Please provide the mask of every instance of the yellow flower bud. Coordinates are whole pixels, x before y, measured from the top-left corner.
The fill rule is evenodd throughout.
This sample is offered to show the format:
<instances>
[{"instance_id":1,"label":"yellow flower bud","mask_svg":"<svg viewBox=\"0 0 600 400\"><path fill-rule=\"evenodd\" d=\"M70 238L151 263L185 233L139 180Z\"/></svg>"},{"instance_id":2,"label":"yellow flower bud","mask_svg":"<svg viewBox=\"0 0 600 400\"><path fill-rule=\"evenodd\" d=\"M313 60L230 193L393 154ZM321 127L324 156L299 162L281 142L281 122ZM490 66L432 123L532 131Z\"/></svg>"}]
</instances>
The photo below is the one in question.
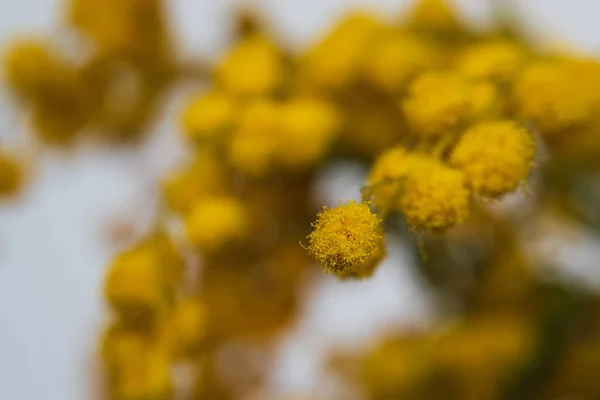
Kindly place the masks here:
<instances>
[{"instance_id":1,"label":"yellow flower bud","mask_svg":"<svg viewBox=\"0 0 600 400\"><path fill-rule=\"evenodd\" d=\"M210 197L199 200L192 208L189 214L185 217L185 221L187 236L191 243L201 250L208 252L213 252L230 243L245 237L248 232L250 223L247 211L241 201L233 197L220 196L222 197Z\"/></svg>"},{"instance_id":2,"label":"yellow flower bud","mask_svg":"<svg viewBox=\"0 0 600 400\"><path fill-rule=\"evenodd\" d=\"M226 55L216 72L216 79L226 93L241 97L259 96L273 91L282 80L284 72L281 57L275 46L264 38L259 36L251 36L243 39Z\"/></svg>"},{"instance_id":3,"label":"yellow flower bud","mask_svg":"<svg viewBox=\"0 0 600 400\"><path fill-rule=\"evenodd\" d=\"M465 220L469 213L469 192L465 185L465 181L462 172L453 169L445 165L435 158L423 159L419 161L420 165L412 169L404 185L400 199L399 206L406 219L407 223L415 229L432 231L436 232L445 230Z\"/></svg>"},{"instance_id":4,"label":"yellow flower bud","mask_svg":"<svg viewBox=\"0 0 600 400\"><path fill-rule=\"evenodd\" d=\"M415 80L410 87L408 97L403 103L404 111L408 122L412 129L419 135L426 138L438 137L466 122L473 115L472 88L470 84L457 74L450 72L430 72L422 75Z\"/></svg>"},{"instance_id":5,"label":"yellow flower bud","mask_svg":"<svg viewBox=\"0 0 600 400\"><path fill-rule=\"evenodd\" d=\"M415 8L413 9L408 21L409 25L420 30L436 32L443 32L459 30L461 28L461 24L455 11L452 7L450 0L419 0Z\"/></svg>"},{"instance_id":6,"label":"yellow flower bud","mask_svg":"<svg viewBox=\"0 0 600 400\"><path fill-rule=\"evenodd\" d=\"M397 198L400 192L403 182L413 165L413 155L402 147L395 147L380 154L375 161L367 178L367 186L366 190L369 197L373 196L373 202L377 208L386 211L395 206L394 202Z\"/></svg>"},{"instance_id":7,"label":"yellow flower bud","mask_svg":"<svg viewBox=\"0 0 600 400\"><path fill-rule=\"evenodd\" d=\"M327 150L339 128L341 122L337 111L333 105L323 100L304 98L296 98L283 105L281 112L281 135L278 140L277 155L278 163L295 170L302 170L315 165L325 156Z\"/></svg>"},{"instance_id":8,"label":"yellow flower bud","mask_svg":"<svg viewBox=\"0 0 600 400\"><path fill-rule=\"evenodd\" d=\"M583 126L590 123L594 118L598 109L600 88L600 68L581 68L587 63L580 63L572 61L545 61L533 64L526 68L516 81L513 88L513 98L518 116L524 120L533 123L538 130L544 135L552 135L563 131L569 128Z\"/></svg>"},{"instance_id":9,"label":"yellow flower bud","mask_svg":"<svg viewBox=\"0 0 600 400\"><path fill-rule=\"evenodd\" d=\"M186 108L182 116L182 127L185 134L188 138L194 141L207 140L213 138L224 130L232 121L235 110L234 102L227 96L221 93L212 92L193 99Z\"/></svg>"},{"instance_id":10,"label":"yellow flower bud","mask_svg":"<svg viewBox=\"0 0 600 400\"><path fill-rule=\"evenodd\" d=\"M248 105L241 115L239 123L233 134L229 150L229 158L234 167L247 175L260 176L267 174L272 166L281 133L281 107L278 103L268 100L258 100Z\"/></svg>"},{"instance_id":11,"label":"yellow flower bud","mask_svg":"<svg viewBox=\"0 0 600 400\"><path fill-rule=\"evenodd\" d=\"M420 37L404 33L402 34L395 33L387 35L375 43L365 62L365 74L368 79L380 88L390 91L401 89L407 84L412 77L421 72L436 65L438 61L438 56L435 47L424 39Z\"/></svg>"},{"instance_id":12,"label":"yellow flower bud","mask_svg":"<svg viewBox=\"0 0 600 400\"><path fill-rule=\"evenodd\" d=\"M176 305L165 326L167 345L171 354L175 357L181 357L194 354L199 348L200 345L207 335L207 313L204 304L196 299L187 299L180 302Z\"/></svg>"},{"instance_id":13,"label":"yellow flower bud","mask_svg":"<svg viewBox=\"0 0 600 400\"><path fill-rule=\"evenodd\" d=\"M510 79L515 76L526 60L526 51L517 43L505 40L490 40L466 48L457 58L456 65L459 72L466 77L472 79L480 79L500 81L505 81Z\"/></svg>"},{"instance_id":14,"label":"yellow flower bud","mask_svg":"<svg viewBox=\"0 0 600 400\"><path fill-rule=\"evenodd\" d=\"M155 255L150 248L141 247L124 252L116 257L109 268L104 287L105 297L114 309L121 314L136 318L140 317L145 318L152 317L163 308L167 299L162 274Z\"/></svg>"},{"instance_id":15,"label":"yellow flower bud","mask_svg":"<svg viewBox=\"0 0 600 400\"><path fill-rule=\"evenodd\" d=\"M472 127L463 135L453 151L451 157L451 164L462 171L466 182L476 193L486 196L495 197L500 196L515 189L526 177L531 167L535 150L535 144L531 135L523 128L512 121L483 122Z\"/></svg>"},{"instance_id":16,"label":"yellow flower bud","mask_svg":"<svg viewBox=\"0 0 600 400\"><path fill-rule=\"evenodd\" d=\"M357 203L353 200L333 208L324 207L317 217L317 221L312 225L314 229L308 237L309 243L307 250L317 261L321 263L327 272L350 274L355 273L381 249L383 233L381 225L382 221L376 214L372 213L368 203Z\"/></svg>"},{"instance_id":17,"label":"yellow flower bud","mask_svg":"<svg viewBox=\"0 0 600 400\"><path fill-rule=\"evenodd\" d=\"M360 75L361 69L368 56L369 47L377 36L383 29L383 24L370 14L350 14L341 21L325 39L314 47L307 55L305 61L306 73L309 79L318 85L330 88L339 88L350 83Z\"/></svg>"}]
</instances>

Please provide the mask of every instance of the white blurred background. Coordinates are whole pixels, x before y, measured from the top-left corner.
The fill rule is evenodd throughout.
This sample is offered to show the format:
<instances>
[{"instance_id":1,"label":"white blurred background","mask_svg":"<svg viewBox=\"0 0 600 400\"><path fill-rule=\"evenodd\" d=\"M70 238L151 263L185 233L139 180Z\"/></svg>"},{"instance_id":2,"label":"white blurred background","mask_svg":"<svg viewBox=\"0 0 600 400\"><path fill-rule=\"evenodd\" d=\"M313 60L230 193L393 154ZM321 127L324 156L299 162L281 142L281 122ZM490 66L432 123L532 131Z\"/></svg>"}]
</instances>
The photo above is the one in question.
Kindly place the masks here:
<instances>
[{"instance_id":1,"label":"white blurred background","mask_svg":"<svg viewBox=\"0 0 600 400\"><path fill-rule=\"evenodd\" d=\"M66 154L49 151L36 152L34 175L25 193L14 203L0 205L0 400L75 400L93 398L98 386L95 362L96 341L106 318L100 291L104 268L114 250L107 236L115 224L126 222L140 235L152 217L156 199L156 183L164 173L177 164L183 153L174 122L183 96L175 94L166 111L144 145L136 149L77 149ZM420 282L410 268L411 261L400 247L392 247L392 256L373 279L365 282L339 284L334 278L325 280L307 296L300 322L282 341L272 385L281 394L314 394L320 386L321 356L330 345L360 343L382 328L427 322L428 302ZM367 7L380 10L388 15L398 15L408 6L409 0L269 0L240 2L232 0L168 0L174 29L186 54L216 59L227 43L234 5L251 3L264 12L268 23L291 46L308 46L348 8ZM600 50L600 2L591 0L515 0L534 34L558 38L592 53ZM17 34L56 35L62 17L61 0L0 0L0 49ZM331 203L358 196L363 170L354 166L338 166L323 173L318 202ZM8 97L4 88L0 87L0 140L11 146L22 146L27 126ZM490 20L492 0L460 0L455 2L472 23L483 24Z\"/></svg>"}]
</instances>

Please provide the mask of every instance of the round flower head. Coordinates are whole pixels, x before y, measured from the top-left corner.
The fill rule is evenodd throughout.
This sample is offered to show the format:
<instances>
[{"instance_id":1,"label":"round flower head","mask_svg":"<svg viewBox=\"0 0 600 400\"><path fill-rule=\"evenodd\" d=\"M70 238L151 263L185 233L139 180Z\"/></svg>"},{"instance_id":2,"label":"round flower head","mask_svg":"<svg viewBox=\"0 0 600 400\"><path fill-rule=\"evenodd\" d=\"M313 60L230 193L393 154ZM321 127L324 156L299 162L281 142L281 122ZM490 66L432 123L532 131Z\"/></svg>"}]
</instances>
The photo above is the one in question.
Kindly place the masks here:
<instances>
[{"instance_id":1,"label":"round flower head","mask_svg":"<svg viewBox=\"0 0 600 400\"><path fill-rule=\"evenodd\" d=\"M203 303L197 299L186 299L178 303L171 314L165 327L165 331L167 345L171 354L176 357L180 357L192 355L196 352L207 334L207 312Z\"/></svg>"},{"instance_id":2,"label":"round flower head","mask_svg":"<svg viewBox=\"0 0 600 400\"><path fill-rule=\"evenodd\" d=\"M182 124L183 130L187 137L193 140L209 139L222 132L230 123L234 114L234 102L227 96L220 93L209 93L192 100L186 108L182 116Z\"/></svg>"},{"instance_id":3,"label":"round flower head","mask_svg":"<svg viewBox=\"0 0 600 400\"><path fill-rule=\"evenodd\" d=\"M284 105L281 111L281 136L279 137L277 150L278 163L291 168L301 170L313 166L323 158L340 125L339 116L334 106L326 101L306 98L297 98Z\"/></svg>"},{"instance_id":4,"label":"round flower head","mask_svg":"<svg viewBox=\"0 0 600 400\"><path fill-rule=\"evenodd\" d=\"M367 186L366 190L368 195L373 198L374 203L377 208L386 211L395 206L395 201L400 192L403 182L413 165L413 155L402 147L395 147L380 154L375 161L367 178Z\"/></svg>"},{"instance_id":5,"label":"round flower head","mask_svg":"<svg viewBox=\"0 0 600 400\"><path fill-rule=\"evenodd\" d=\"M189 214L185 217L185 221L187 236L191 243L202 251L211 252L215 251L232 242L242 238L248 233L249 223L247 212L240 200L232 197L221 196L223 197L210 197L199 200L192 208Z\"/></svg>"},{"instance_id":6,"label":"round flower head","mask_svg":"<svg viewBox=\"0 0 600 400\"><path fill-rule=\"evenodd\" d=\"M598 105L598 95L600 88L597 79L592 79L596 74L585 74L574 62L539 62L526 68L516 81L513 88L513 98L517 113L521 119L534 123L536 128L544 135L551 135L572 127L582 126L591 122Z\"/></svg>"},{"instance_id":7,"label":"round flower head","mask_svg":"<svg viewBox=\"0 0 600 400\"><path fill-rule=\"evenodd\" d=\"M413 9L408 22L410 26L421 30L435 32L444 32L460 30L461 24L455 11L452 7L449 0L419 0L415 8Z\"/></svg>"},{"instance_id":8,"label":"round flower head","mask_svg":"<svg viewBox=\"0 0 600 400\"><path fill-rule=\"evenodd\" d=\"M364 279L369 278L373 275L375 271L387 254L385 248L384 236L381 236L380 241L376 246L375 249L368 260L354 268L350 271L341 271L335 273L341 279Z\"/></svg>"},{"instance_id":9,"label":"round flower head","mask_svg":"<svg viewBox=\"0 0 600 400\"><path fill-rule=\"evenodd\" d=\"M348 84L358 77L363 63L367 60L369 47L377 35L382 29L382 24L373 16L366 14L353 14L348 16L336 26L332 32L320 43L315 46L306 56L305 65L307 75L309 79L319 85L332 88L338 88Z\"/></svg>"},{"instance_id":10,"label":"round flower head","mask_svg":"<svg viewBox=\"0 0 600 400\"><path fill-rule=\"evenodd\" d=\"M243 111L230 143L229 152L229 160L236 169L247 175L259 177L268 173L273 163L281 133L281 106L276 102L269 100L258 100L253 102Z\"/></svg>"},{"instance_id":11,"label":"round flower head","mask_svg":"<svg viewBox=\"0 0 600 400\"><path fill-rule=\"evenodd\" d=\"M341 203L335 208L326 207L317 215L317 220L313 225L314 229L308 237L309 243L307 250L317 261L321 263L327 272L351 274L359 271L365 262L369 261L376 252L381 251L383 233L381 226L381 220L376 214L372 213L368 203L358 203L351 201L345 204Z\"/></svg>"},{"instance_id":12,"label":"round flower head","mask_svg":"<svg viewBox=\"0 0 600 400\"><path fill-rule=\"evenodd\" d=\"M496 122L483 122L471 128L463 135L453 151L451 157L451 164L462 171L466 182L476 193L486 196L495 197L500 196L515 189L526 177L531 167L535 151L535 145L532 136L523 128L512 121L498 121Z\"/></svg>"},{"instance_id":13,"label":"round flower head","mask_svg":"<svg viewBox=\"0 0 600 400\"><path fill-rule=\"evenodd\" d=\"M430 72L422 75L415 80L410 87L408 98L402 103L408 123L417 134L423 137L438 137L457 127L471 117L473 110L472 97L472 88L460 75L450 72Z\"/></svg>"},{"instance_id":14,"label":"round flower head","mask_svg":"<svg viewBox=\"0 0 600 400\"><path fill-rule=\"evenodd\" d=\"M216 78L226 92L239 97L246 97L259 96L273 91L283 78L283 67L280 55L275 46L264 38L254 35L243 39L227 54L216 72Z\"/></svg>"},{"instance_id":15,"label":"round flower head","mask_svg":"<svg viewBox=\"0 0 600 400\"><path fill-rule=\"evenodd\" d=\"M433 67L437 62L438 58L435 47L423 38L405 33L402 34L394 33L385 36L374 44L368 58L365 62L365 74L368 79L380 88L391 91L403 88L413 76L422 71Z\"/></svg>"},{"instance_id":16,"label":"round flower head","mask_svg":"<svg viewBox=\"0 0 600 400\"><path fill-rule=\"evenodd\" d=\"M415 229L439 232L451 227L465 220L469 213L469 191L465 186L465 182L462 172L450 168L435 158L423 158L419 161L419 165L414 167L407 178L400 197L399 206L408 224Z\"/></svg>"},{"instance_id":17,"label":"round flower head","mask_svg":"<svg viewBox=\"0 0 600 400\"><path fill-rule=\"evenodd\" d=\"M109 267L108 274L105 281L104 288L105 297L114 309L123 315L144 318L155 315L164 306L166 299L163 278L155 255L149 248L135 248L117 256Z\"/></svg>"},{"instance_id":18,"label":"round flower head","mask_svg":"<svg viewBox=\"0 0 600 400\"><path fill-rule=\"evenodd\" d=\"M522 66L526 59L526 54L523 48L518 44L514 42L503 40L494 40L480 43L467 48L459 55L456 63L458 71L467 78L501 81L505 81L512 78Z\"/></svg>"}]
</instances>

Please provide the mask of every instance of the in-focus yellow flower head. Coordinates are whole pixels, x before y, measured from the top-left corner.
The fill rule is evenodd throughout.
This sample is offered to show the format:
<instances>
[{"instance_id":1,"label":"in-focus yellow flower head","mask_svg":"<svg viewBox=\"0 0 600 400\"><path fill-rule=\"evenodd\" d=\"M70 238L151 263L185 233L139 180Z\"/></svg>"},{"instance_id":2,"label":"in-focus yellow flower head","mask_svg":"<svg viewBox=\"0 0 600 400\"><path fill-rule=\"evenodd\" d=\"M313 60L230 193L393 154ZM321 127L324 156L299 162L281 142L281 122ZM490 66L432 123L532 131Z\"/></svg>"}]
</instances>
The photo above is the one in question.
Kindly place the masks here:
<instances>
[{"instance_id":1,"label":"in-focus yellow flower head","mask_svg":"<svg viewBox=\"0 0 600 400\"><path fill-rule=\"evenodd\" d=\"M598 78L600 76L599 69L588 69L586 74L577 62L560 60L562 61L541 61L533 64L526 68L516 81L513 88L513 98L518 116L525 121L533 123L542 135L552 135L573 127L579 127L590 123L593 119L598 108L598 102L600 85Z\"/></svg>"},{"instance_id":2,"label":"in-focus yellow flower head","mask_svg":"<svg viewBox=\"0 0 600 400\"><path fill-rule=\"evenodd\" d=\"M163 195L168 206L173 210L179 213L183 213L187 211L201 198L208 195L217 195L226 191L226 175L224 167L213 152L209 150L203 150L197 152L191 164L183 168L173 171L165 180L162 187Z\"/></svg>"},{"instance_id":3,"label":"in-focus yellow flower head","mask_svg":"<svg viewBox=\"0 0 600 400\"><path fill-rule=\"evenodd\" d=\"M466 48L458 57L456 61L456 67L461 74L470 79L478 79L500 81L506 81L515 76L522 67L526 60L527 55L525 51L518 43L506 40L491 40L476 44Z\"/></svg>"},{"instance_id":4,"label":"in-focus yellow flower head","mask_svg":"<svg viewBox=\"0 0 600 400\"><path fill-rule=\"evenodd\" d=\"M219 134L230 125L235 115L235 103L230 97L222 93L216 92L212 92L193 99L185 109L181 119L183 131L188 138L194 141L210 140Z\"/></svg>"},{"instance_id":5,"label":"in-focus yellow flower head","mask_svg":"<svg viewBox=\"0 0 600 400\"><path fill-rule=\"evenodd\" d=\"M360 75L361 69L367 59L370 46L383 30L383 25L375 16L364 13L355 13L345 17L322 42L318 44L306 55L305 64L305 72L310 81L327 88L339 88L352 82Z\"/></svg>"},{"instance_id":6,"label":"in-focus yellow flower head","mask_svg":"<svg viewBox=\"0 0 600 400\"><path fill-rule=\"evenodd\" d=\"M224 246L243 238L249 233L250 224L248 214L242 202L238 198L227 196L215 196L201 199L193 206L189 214L185 217L185 221L187 236L191 243L199 249L206 252L213 252L219 250Z\"/></svg>"},{"instance_id":7,"label":"in-focus yellow flower head","mask_svg":"<svg viewBox=\"0 0 600 400\"><path fill-rule=\"evenodd\" d=\"M162 275L156 257L152 249L142 247L129 250L118 255L113 261L109 268L104 287L104 293L107 300L116 311L127 316L144 318L156 315L157 312L161 311L167 299Z\"/></svg>"},{"instance_id":8,"label":"in-focus yellow flower head","mask_svg":"<svg viewBox=\"0 0 600 400\"><path fill-rule=\"evenodd\" d=\"M364 279L372 277L376 270L387 254L385 247L385 243L384 236L382 235L378 244L377 242L375 249L368 260L349 271L348 270L336 272L336 275L341 279Z\"/></svg>"},{"instance_id":9,"label":"in-focus yellow flower head","mask_svg":"<svg viewBox=\"0 0 600 400\"><path fill-rule=\"evenodd\" d=\"M410 86L408 98L402 103L408 123L415 133L425 138L432 138L441 136L458 127L469 119L473 114L472 87L464 78L453 72L429 72L421 75Z\"/></svg>"},{"instance_id":10,"label":"in-focus yellow flower head","mask_svg":"<svg viewBox=\"0 0 600 400\"><path fill-rule=\"evenodd\" d=\"M434 158L427 158L423 157L411 171L404 185L399 202L399 207L409 225L415 229L428 231L439 232L444 230L464 221L470 213L470 194L465 185L465 180L462 172L451 168Z\"/></svg>"},{"instance_id":11,"label":"in-focus yellow flower head","mask_svg":"<svg viewBox=\"0 0 600 400\"><path fill-rule=\"evenodd\" d=\"M277 163L293 170L304 170L317 164L325 155L340 126L341 120L336 108L330 103L324 100L309 98L296 98L284 104L281 111L281 135L278 140L277 155Z\"/></svg>"},{"instance_id":12,"label":"in-focus yellow flower head","mask_svg":"<svg viewBox=\"0 0 600 400\"><path fill-rule=\"evenodd\" d=\"M531 135L523 128L512 121L495 121L481 123L472 127L463 135L453 151L451 157L451 164L462 171L466 182L476 193L486 196L495 197L500 196L517 188L519 184L523 182L530 170L535 152L535 144Z\"/></svg>"},{"instance_id":13,"label":"in-focus yellow flower head","mask_svg":"<svg viewBox=\"0 0 600 400\"><path fill-rule=\"evenodd\" d=\"M12 196L16 194L23 185L24 175L23 166L13 157L0 150L0 198Z\"/></svg>"},{"instance_id":14,"label":"in-focus yellow flower head","mask_svg":"<svg viewBox=\"0 0 600 400\"><path fill-rule=\"evenodd\" d=\"M267 174L272 167L281 134L281 105L272 100L263 99L251 102L242 113L237 126L234 130L229 149L229 159L231 163L238 171L251 176L259 177Z\"/></svg>"},{"instance_id":15,"label":"in-focus yellow flower head","mask_svg":"<svg viewBox=\"0 0 600 400\"><path fill-rule=\"evenodd\" d=\"M313 225L313 230L308 237L309 243L307 250L317 261L321 263L327 272L350 274L357 272L364 263L369 261L374 254L379 251L382 244L383 231L381 226L382 220L370 210L369 203L357 203L353 200L333 208L324 207L317 216L317 220Z\"/></svg>"},{"instance_id":16,"label":"in-focus yellow flower head","mask_svg":"<svg viewBox=\"0 0 600 400\"><path fill-rule=\"evenodd\" d=\"M365 61L365 77L382 89L390 91L403 89L412 77L425 70L433 68L439 62L438 50L424 38L406 33L393 32L386 35L374 43Z\"/></svg>"},{"instance_id":17,"label":"in-focus yellow flower head","mask_svg":"<svg viewBox=\"0 0 600 400\"><path fill-rule=\"evenodd\" d=\"M280 53L275 46L262 36L254 35L244 38L233 47L216 70L216 81L226 93L243 98L263 95L274 91L283 79L284 69Z\"/></svg>"}]
</instances>

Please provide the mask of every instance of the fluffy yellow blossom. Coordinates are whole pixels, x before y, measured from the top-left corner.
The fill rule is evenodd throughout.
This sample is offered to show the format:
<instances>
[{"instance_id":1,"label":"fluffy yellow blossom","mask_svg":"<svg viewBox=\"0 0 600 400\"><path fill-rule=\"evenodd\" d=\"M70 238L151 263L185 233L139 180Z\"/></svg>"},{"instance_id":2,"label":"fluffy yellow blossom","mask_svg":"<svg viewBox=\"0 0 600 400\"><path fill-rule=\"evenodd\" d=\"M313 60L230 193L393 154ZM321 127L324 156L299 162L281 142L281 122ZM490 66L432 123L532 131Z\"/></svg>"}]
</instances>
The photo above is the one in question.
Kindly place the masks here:
<instances>
[{"instance_id":1,"label":"fluffy yellow blossom","mask_svg":"<svg viewBox=\"0 0 600 400\"><path fill-rule=\"evenodd\" d=\"M198 97L191 101L185 109L181 119L182 127L185 134L190 139L199 141L211 139L220 133L231 124L235 110L235 105L232 99L223 93L213 92Z\"/></svg>"},{"instance_id":2,"label":"fluffy yellow blossom","mask_svg":"<svg viewBox=\"0 0 600 400\"><path fill-rule=\"evenodd\" d=\"M147 399L160 400L170 398L172 385L169 367L169 359L165 350L149 333L131 330L119 325L112 325L104 336L102 347L102 355L108 369L111 393L118 400L143 400Z\"/></svg>"},{"instance_id":3,"label":"fluffy yellow blossom","mask_svg":"<svg viewBox=\"0 0 600 400\"><path fill-rule=\"evenodd\" d=\"M408 23L410 26L420 30L435 32L444 32L460 30L461 24L455 11L453 8L450 0L419 0L409 17Z\"/></svg>"},{"instance_id":4,"label":"fluffy yellow blossom","mask_svg":"<svg viewBox=\"0 0 600 400\"><path fill-rule=\"evenodd\" d=\"M423 38L406 33L396 33L387 35L374 43L365 62L365 74L368 79L380 88L390 91L403 89L412 77L421 72L436 65L438 61L437 48Z\"/></svg>"},{"instance_id":5,"label":"fluffy yellow blossom","mask_svg":"<svg viewBox=\"0 0 600 400\"><path fill-rule=\"evenodd\" d=\"M194 354L198 349L201 343L205 338L208 332L207 323L207 313L204 304L197 299L187 299L181 301L176 305L165 326L167 338L167 345L172 355L176 357L180 357Z\"/></svg>"},{"instance_id":6,"label":"fluffy yellow blossom","mask_svg":"<svg viewBox=\"0 0 600 400\"><path fill-rule=\"evenodd\" d=\"M515 189L526 177L531 167L535 150L535 144L531 135L523 128L512 121L497 121L493 122L484 122L472 127L463 135L453 151L451 157L451 164L463 172L466 183L478 194L494 197L502 195Z\"/></svg>"},{"instance_id":7,"label":"fluffy yellow blossom","mask_svg":"<svg viewBox=\"0 0 600 400\"><path fill-rule=\"evenodd\" d=\"M185 221L187 236L191 243L202 251L211 252L221 249L225 245L245 237L248 232L250 223L247 211L241 201L233 197L223 196L202 198L193 206L189 214L185 217Z\"/></svg>"},{"instance_id":8,"label":"fluffy yellow blossom","mask_svg":"<svg viewBox=\"0 0 600 400\"><path fill-rule=\"evenodd\" d=\"M354 273L380 249L383 234L381 226L381 220L376 214L372 213L368 203L357 203L353 200L333 208L324 207L317 217L317 221L312 225L314 229L308 237L309 243L307 250L317 261L321 263L327 272L350 274Z\"/></svg>"},{"instance_id":9,"label":"fluffy yellow blossom","mask_svg":"<svg viewBox=\"0 0 600 400\"><path fill-rule=\"evenodd\" d=\"M385 151L378 156L373 165L367 178L367 186L366 190L368 197L372 197L376 207L384 211L391 211L389 207L395 207L395 202L398 197L404 181L414 164L414 155L409 152L403 147L395 147Z\"/></svg>"},{"instance_id":10,"label":"fluffy yellow blossom","mask_svg":"<svg viewBox=\"0 0 600 400\"><path fill-rule=\"evenodd\" d=\"M383 31L383 26L377 18L368 14L357 13L349 15L341 21L325 39L314 47L306 56L305 63L307 78L318 85L330 88L339 88L352 82L360 75L361 69L367 59L370 46L374 41L379 33Z\"/></svg>"},{"instance_id":11,"label":"fluffy yellow blossom","mask_svg":"<svg viewBox=\"0 0 600 400\"><path fill-rule=\"evenodd\" d=\"M277 163L295 170L302 170L314 165L324 157L340 126L340 117L335 107L325 100L306 98L298 98L285 103L281 111L281 134L278 139L277 154Z\"/></svg>"},{"instance_id":12,"label":"fluffy yellow blossom","mask_svg":"<svg viewBox=\"0 0 600 400\"><path fill-rule=\"evenodd\" d=\"M407 223L415 229L432 231L436 232L445 230L465 220L469 213L470 199L469 192L465 185L465 180L462 172L451 168L445 165L438 160L433 158L426 159L422 157L418 166L412 169L402 190L399 202L399 207L406 219Z\"/></svg>"},{"instance_id":13,"label":"fluffy yellow blossom","mask_svg":"<svg viewBox=\"0 0 600 400\"><path fill-rule=\"evenodd\" d=\"M525 121L532 122L543 135L551 135L569 128L585 125L592 121L598 108L599 90L599 68L583 68L584 63L564 61L543 61L533 64L526 68L516 81L513 88L513 94L517 115Z\"/></svg>"},{"instance_id":14,"label":"fluffy yellow blossom","mask_svg":"<svg viewBox=\"0 0 600 400\"><path fill-rule=\"evenodd\" d=\"M0 197L6 197L14 195L21 187L23 182L23 172L22 167L17 160L0 150Z\"/></svg>"},{"instance_id":15,"label":"fluffy yellow blossom","mask_svg":"<svg viewBox=\"0 0 600 400\"><path fill-rule=\"evenodd\" d=\"M163 308L166 300L165 288L162 274L155 255L151 248L134 248L119 255L114 259L109 268L104 287L104 293L107 300L115 310L124 315L144 318L154 315Z\"/></svg>"},{"instance_id":16,"label":"fluffy yellow blossom","mask_svg":"<svg viewBox=\"0 0 600 400\"><path fill-rule=\"evenodd\" d=\"M278 141L281 134L281 105L272 100L257 100L248 105L240 117L238 124L233 133L229 150L229 159L234 167L245 174L253 176L261 176L266 174L272 166L278 145Z\"/></svg>"},{"instance_id":17,"label":"fluffy yellow blossom","mask_svg":"<svg viewBox=\"0 0 600 400\"><path fill-rule=\"evenodd\" d=\"M216 79L226 93L241 97L259 96L273 91L282 80L284 72L281 56L274 45L261 36L249 36L238 42L226 56L216 70Z\"/></svg>"},{"instance_id":18,"label":"fluffy yellow blossom","mask_svg":"<svg viewBox=\"0 0 600 400\"><path fill-rule=\"evenodd\" d=\"M387 255L385 247L385 243L383 235L382 235L374 250L368 260L363 263L358 265L350 271L346 270L334 273L341 279L364 279L369 278L373 275L377 268L386 256Z\"/></svg>"},{"instance_id":19,"label":"fluffy yellow blossom","mask_svg":"<svg viewBox=\"0 0 600 400\"><path fill-rule=\"evenodd\" d=\"M490 40L466 48L458 57L456 61L456 66L459 72L466 77L472 79L479 79L499 81L506 81L515 76L522 67L526 59L526 51L517 43L506 40Z\"/></svg>"},{"instance_id":20,"label":"fluffy yellow blossom","mask_svg":"<svg viewBox=\"0 0 600 400\"><path fill-rule=\"evenodd\" d=\"M58 88L60 84L71 72L65 62L52 52L49 44L41 40L28 39L15 42L11 46L6 53L4 63L4 70L7 82L18 93L31 99L43 93L47 93Z\"/></svg>"},{"instance_id":21,"label":"fluffy yellow blossom","mask_svg":"<svg viewBox=\"0 0 600 400\"><path fill-rule=\"evenodd\" d=\"M69 19L71 23L94 41L99 51L110 55L125 56L136 61L147 60L163 61L167 37L162 0L105 0L101 1L89 0L69 0Z\"/></svg>"},{"instance_id":22,"label":"fluffy yellow blossom","mask_svg":"<svg viewBox=\"0 0 600 400\"><path fill-rule=\"evenodd\" d=\"M422 75L415 80L410 87L408 98L402 103L407 120L412 129L419 135L426 138L438 137L459 126L471 117L473 112L472 93L472 86L463 78L454 72L430 72Z\"/></svg>"}]
</instances>

